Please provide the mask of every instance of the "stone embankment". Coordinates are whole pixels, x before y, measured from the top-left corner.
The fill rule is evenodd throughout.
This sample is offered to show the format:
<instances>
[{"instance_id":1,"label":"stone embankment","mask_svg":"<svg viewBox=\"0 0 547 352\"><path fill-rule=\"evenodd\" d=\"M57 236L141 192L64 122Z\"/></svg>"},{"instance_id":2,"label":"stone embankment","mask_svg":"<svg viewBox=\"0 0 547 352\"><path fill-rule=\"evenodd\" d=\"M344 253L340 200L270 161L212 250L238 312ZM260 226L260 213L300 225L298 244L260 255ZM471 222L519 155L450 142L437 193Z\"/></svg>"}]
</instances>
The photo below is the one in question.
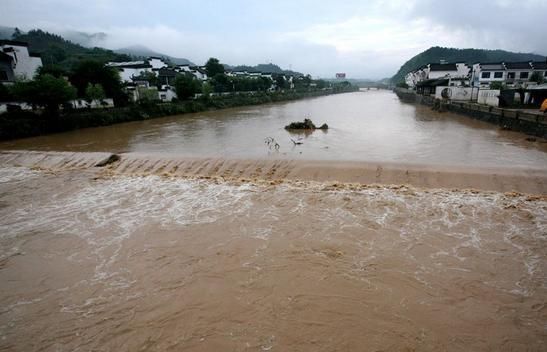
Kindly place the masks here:
<instances>
[{"instance_id":1,"label":"stone embankment","mask_svg":"<svg viewBox=\"0 0 547 352\"><path fill-rule=\"evenodd\" d=\"M475 119L498 125L502 128L522 132L531 135L543 138L547 138L547 113L543 113L538 111L518 109L501 108L469 102L442 101L433 97L419 95L412 91L404 89L395 89L395 92L402 101L435 107L436 110L445 111L449 111L465 115Z\"/></svg>"}]
</instances>

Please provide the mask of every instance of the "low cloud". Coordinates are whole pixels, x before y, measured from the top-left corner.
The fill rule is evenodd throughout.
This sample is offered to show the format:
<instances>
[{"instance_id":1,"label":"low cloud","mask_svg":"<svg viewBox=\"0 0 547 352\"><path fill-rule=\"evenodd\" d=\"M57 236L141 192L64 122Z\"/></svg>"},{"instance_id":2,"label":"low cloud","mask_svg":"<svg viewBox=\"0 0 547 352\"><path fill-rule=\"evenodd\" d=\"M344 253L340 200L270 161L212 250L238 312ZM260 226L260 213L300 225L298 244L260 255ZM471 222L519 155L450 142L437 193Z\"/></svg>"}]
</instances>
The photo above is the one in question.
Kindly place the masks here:
<instances>
[{"instance_id":1,"label":"low cloud","mask_svg":"<svg viewBox=\"0 0 547 352\"><path fill-rule=\"evenodd\" d=\"M40 28L58 33L77 31L89 33L106 33L106 37L91 38L93 44L113 49L136 45L141 45L172 56L187 58L196 63L203 63L210 57L217 57L228 64L252 64L272 62L284 67L322 77L331 77L337 72L346 72L349 77L380 78L391 76L407 59L432 46L488 48L547 54L547 22L544 17L547 12L547 2L543 0L521 0L516 4L510 0L441 2L430 0L417 0L367 1L349 0L342 3L280 0L274 3L260 3L244 0L225 2L183 3L172 0L157 2L90 0L28 0L24 10L17 0L3 0L6 25L18 26L23 29Z\"/></svg>"}]
</instances>

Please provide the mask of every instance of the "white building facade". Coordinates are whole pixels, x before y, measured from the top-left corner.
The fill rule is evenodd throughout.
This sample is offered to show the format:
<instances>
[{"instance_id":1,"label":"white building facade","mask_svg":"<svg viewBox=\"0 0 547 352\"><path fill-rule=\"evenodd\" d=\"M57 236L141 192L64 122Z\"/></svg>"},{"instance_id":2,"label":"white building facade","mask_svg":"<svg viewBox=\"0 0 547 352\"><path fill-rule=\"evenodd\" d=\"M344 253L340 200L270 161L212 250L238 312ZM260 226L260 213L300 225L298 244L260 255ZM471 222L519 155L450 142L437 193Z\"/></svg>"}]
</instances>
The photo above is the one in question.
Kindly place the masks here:
<instances>
[{"instance_id":1,"label":"white building facade","mask_svg":"<svg viewBox=\"0 0 547 352\"><path fill-rule=\"evenodd\" d=\"M0 65L0 82L12 82L16 80L29 80L33 79L39 69L42 65L42 61L39 55L36 55L29 52L27 43L17 41L5 40L0 40L0 53L2 63Z\"/></svg>"}]
</instances>

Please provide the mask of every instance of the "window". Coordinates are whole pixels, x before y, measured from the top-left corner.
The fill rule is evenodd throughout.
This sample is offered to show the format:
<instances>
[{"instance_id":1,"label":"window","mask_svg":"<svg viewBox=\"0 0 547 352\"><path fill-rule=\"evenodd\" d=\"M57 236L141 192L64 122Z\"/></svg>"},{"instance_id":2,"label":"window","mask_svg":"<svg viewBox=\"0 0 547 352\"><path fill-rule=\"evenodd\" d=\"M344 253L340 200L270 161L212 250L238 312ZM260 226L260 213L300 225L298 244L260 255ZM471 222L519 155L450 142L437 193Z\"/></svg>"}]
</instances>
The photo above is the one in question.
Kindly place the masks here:
<instances>
[{"instance_id":1,"label":"window","mask_svg":"<svg viewBox=\"0 0 547 352\"><path fill-rule=\"evenodd\" d=\"M521 72L520 74L520 78L523 79L527 79L529 74L529 72Z\"/></svg>"},{"instance_id":2,"label":"window","mask_svg":"<svg viewBox=\"0 0 547 352\"><path fill-rule=\"evenodd\" d=\"M8 80L8 76L6 71L2 70L0 70L0 81L6 81Z\"/></svg>"},{"instance_id":3,"label":"window","mask_svg":"<svg viewBox=\"0 0 547 352\"><path fill-rule=\"evenodd\" d=\"M510 72L507 74L507 78L510 79L514 79L515 77L515 72Z\"/></svg>"},{"instance_id":4,"label":"window","mask_svg":"<svg viewBox=\"0 0 547 352\"><path fill-rule=\"evenodd\" d=\"M481 78L486 78L484 79L490 78L491 73L489 72L483 72L482 71Z\"/></svg>"},{"instance_id":5,"label":"window","mask_svg":"<svg viewBox=\"0 0 547 352\"><path fill-rule=\"evenodd\" d=\"M544 77L547 77L547 71L544 72Z\"/></svg>"},{"instance_id":6,"label":"window","mask_svg":"<svg viewBox=\"0 0 547 352\"><path fill-rule=\"evenodd\" d=\"M494 78L499 78L497 79L502 78L503 78L503 72L495 72L494 74Z\"/></svg>"}]
</instances>

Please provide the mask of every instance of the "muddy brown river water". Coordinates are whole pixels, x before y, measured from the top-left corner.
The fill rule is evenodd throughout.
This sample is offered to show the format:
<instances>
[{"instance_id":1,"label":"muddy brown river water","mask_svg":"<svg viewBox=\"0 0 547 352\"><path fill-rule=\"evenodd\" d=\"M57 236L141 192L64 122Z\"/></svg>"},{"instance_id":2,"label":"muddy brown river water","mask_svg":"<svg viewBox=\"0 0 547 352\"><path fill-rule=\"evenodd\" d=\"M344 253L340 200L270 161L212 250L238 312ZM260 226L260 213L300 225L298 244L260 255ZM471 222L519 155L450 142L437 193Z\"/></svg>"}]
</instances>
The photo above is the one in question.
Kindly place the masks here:
<instances>
[{"instance_id":1,"label":"muddy brown river water","mask_svg":"<svg viewBox=\"0 0 547 352\"><path fill-rule=\"evenodd\" d=\"M420 107L387 104L391 93L367 92L322 98L306 101L189 116L187 122L175 117L4 143L3 149L34 149L40 152L0 152L0 351L544 351L547 343L547 206L544 144L524 141L525 137L451 115L437 116ZM303 149L287 149L272 155L252 132L262 126L278 140L288 137L280 127L296 110L321 112L322 103L366 98L379 109L407 111L402 116L387 114L385 130L379 122L362 123L357 131L347 122L317 118L337 127L325 134L318 132L304 138ZM121 160L103 168L92 166L107 155L89 151L122 151ZM375 162L401 162L428 163L428 166L377 167ZM262 122L248 111L278 112ZM408 132L408 139L396 140L393 130ZM69 150L75 153L52 153L44 150ZM214 138L216 126L225 125ZM344 115L347 105L341 105L340 116ZM465 148L465 157L456 155Z\"/></svg>"},{"instance_id":2,"label":"muddy brown river water","mask_svg":"<svg viewBox=\"0 0 547 352\"><path fill-rule=\"evenodd\" d=\"M340 160L470 166L490 166L509 167L518 166L547 169L547 145L544 140L529 142L524 134L500 130L496 126L451 113L440 113L432 111L429 107L402 103L392 91L370 91L334 95L292 102L240 108L176 116L83 130L15 141L0 143L0 149L20 149L66 151L136 152L193 157L325 160ZM308 116L318 125L325 122L331 127L327 132L317 131L311 134L288 134L283 127L293 121L302 120ZM264 143L265 137L273 137L280 145L280 151L269 150ZM290 138L303 144L295 146Z\"/></svg>"}]
</instances>

